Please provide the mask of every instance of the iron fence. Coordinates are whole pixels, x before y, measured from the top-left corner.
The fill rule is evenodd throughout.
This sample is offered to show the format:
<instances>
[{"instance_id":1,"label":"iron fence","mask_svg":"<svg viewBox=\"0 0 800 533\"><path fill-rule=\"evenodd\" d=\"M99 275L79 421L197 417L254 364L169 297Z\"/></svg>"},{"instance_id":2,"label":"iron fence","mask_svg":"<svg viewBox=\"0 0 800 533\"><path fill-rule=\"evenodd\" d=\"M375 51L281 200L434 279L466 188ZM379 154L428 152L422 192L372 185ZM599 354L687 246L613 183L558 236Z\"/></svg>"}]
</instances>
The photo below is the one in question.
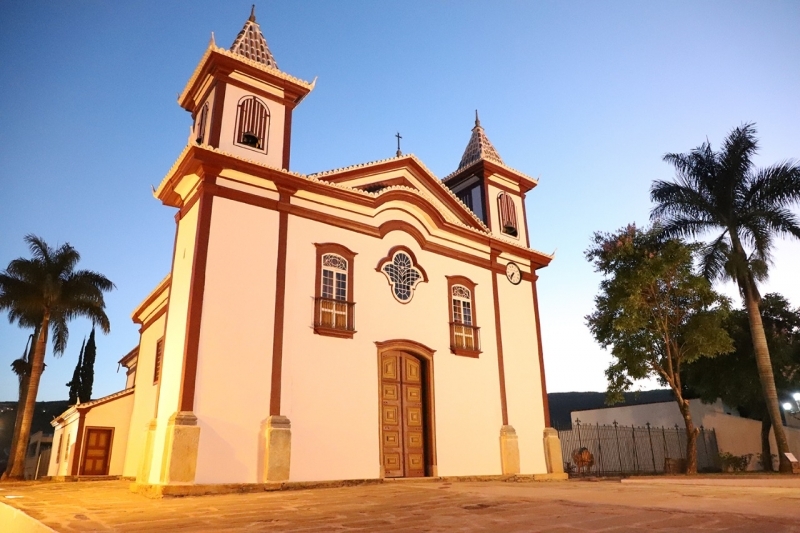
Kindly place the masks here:
<instances>
[{"instance_id":1,"label":"iron fence","mask_svg":"<svg viewBox=\"0 0 800 533\"><path fill-rule=\"evenodd\" d=\"M687 439L685 429L678 426L673 427L637 426L622 426L615 422L611 425L585 424L576 419L571 430L558 430L561 444L565 470L571 474L600 476L622 474L637 474L670 473L680 468L681 461L685 461ZM697 439L697 466L699 472L721 471L721 467L715 430L701 427Z\"/></svg>"}]
</instances>

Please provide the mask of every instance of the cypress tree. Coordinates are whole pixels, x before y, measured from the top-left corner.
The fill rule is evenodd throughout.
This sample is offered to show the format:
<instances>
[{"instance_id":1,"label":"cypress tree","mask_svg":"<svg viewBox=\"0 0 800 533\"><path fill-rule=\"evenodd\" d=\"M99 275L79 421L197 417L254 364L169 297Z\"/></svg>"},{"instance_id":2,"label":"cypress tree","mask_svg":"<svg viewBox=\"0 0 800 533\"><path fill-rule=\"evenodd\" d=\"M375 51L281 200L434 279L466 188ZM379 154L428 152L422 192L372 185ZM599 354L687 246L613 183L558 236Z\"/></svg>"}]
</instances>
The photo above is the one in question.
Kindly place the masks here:
<instances>
[{"instance_id":1,"label":"cypress tree","mask_svg":"<svg viewBox=\"0 0 800 533\"><path fill-rule=\"evenodd\" d=\"M94 364L96 355L95 330L93 327L85 347L80 374L81 380L79 398L82 404L91 400L94 374Z\"/></svg>"},{"instance_id":2,"label":"cypress tree","mask_svg":"<svg viewBox=\"0 0 800 533\"><path fill-rule=\"evenodd\" d=\"M81 370L85 346L86 344L86 339L84 339L80 352L78 361L73 374L72 380L66 384L69 388L69 406L75 405L78 401L81 389Z\"/></svg>"}]
</instances>

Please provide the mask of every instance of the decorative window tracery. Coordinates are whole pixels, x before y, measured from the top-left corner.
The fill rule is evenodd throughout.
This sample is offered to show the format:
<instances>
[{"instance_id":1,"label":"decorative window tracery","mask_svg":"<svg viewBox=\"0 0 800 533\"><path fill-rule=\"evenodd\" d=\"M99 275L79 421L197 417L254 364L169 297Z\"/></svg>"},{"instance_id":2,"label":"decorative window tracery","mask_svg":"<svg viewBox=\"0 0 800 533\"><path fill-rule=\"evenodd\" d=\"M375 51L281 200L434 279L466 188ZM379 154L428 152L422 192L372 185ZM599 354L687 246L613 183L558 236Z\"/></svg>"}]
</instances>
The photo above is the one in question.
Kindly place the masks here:
<instances>
[{"instance_id":1,"label":"decorative window tracery","mask_svg":"<svg viewBox=\"0 0 800 533\"><path fill-rule=\"evenodd\" d=\"M398 250L392 253L383 260L380 269L386 276L392 289L392 293L397 300L402 303L407 303L412 299L414 290L421 281L427 281L427 277L421 269L416 266L411 254L402 250Z\"/></svg>"},{"instance_id":2,"label":"decorative window tracery","mask_svg":"<svg viewBox=\"0 0 800 533\"><path fill-rule=\"evenodd\" d=\"M270 113L268 107L261 100L254 96L245 96L239 102L237 108L237 119L234 143L266 153L267 153L268 140L270 121Z\"/></svg>"}]
</instances>

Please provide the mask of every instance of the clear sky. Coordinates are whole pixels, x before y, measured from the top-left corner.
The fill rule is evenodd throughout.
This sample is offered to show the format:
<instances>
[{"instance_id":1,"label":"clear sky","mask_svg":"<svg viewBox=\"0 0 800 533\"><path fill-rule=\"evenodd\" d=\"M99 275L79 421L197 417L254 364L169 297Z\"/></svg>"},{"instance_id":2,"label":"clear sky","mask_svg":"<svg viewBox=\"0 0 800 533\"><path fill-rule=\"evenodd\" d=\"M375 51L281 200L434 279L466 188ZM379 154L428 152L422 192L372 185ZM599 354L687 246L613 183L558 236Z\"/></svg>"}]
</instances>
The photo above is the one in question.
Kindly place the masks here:
<instances>
[{"instance_id":1,"label":"clear sky","mask_svg":"<svg viewBox=\"0 0 800 533\"><path fill-rule=\"evenodd\" d=\"M281 69L305 80L319 79L315 90L294 113L292 170L307 173L394 156L396 131L403 135L403 152L416 154L441 178L456 168L469 137L477 107L487 134L507 164L541 180L527 202L532 247L557 256L540 274L540 304L549 391L604 390L608 355L593 343L582 318L591 311L599 279L582 255L594 230L611 231L630 222L647 223L650 206L648 190L653 179L671 179L672 169L660 160L665 152L685 152L709 139L716 148L733 126L756 121L761 142L760 166L800 155L800 1L607 2L562 0L543 2L355 2L258 2L256 16ZM185 145L192 118L175 103L214 31L219 46L229 46L249 15L250 1L84 2L1 2L0 10L0 268L27 252L22 236L34 232L52 245L69 242L82 253L81 267L102 271L118 286L106 299L112 334L99 337L94 397L111 393L125 386L115 362L138 343L138 328L130 320L131 311L169 271L174 233L173 209L161 205L151 194ZM48 353L39 399L64 399L88 322L73 321L68 349L59 360ZM777 290L800 306L800 242L779 242L768 290ZM18 384L8 365L23 352L27 334L0 317L0 400L16 400Z\"/></svg>"}]
</instances>

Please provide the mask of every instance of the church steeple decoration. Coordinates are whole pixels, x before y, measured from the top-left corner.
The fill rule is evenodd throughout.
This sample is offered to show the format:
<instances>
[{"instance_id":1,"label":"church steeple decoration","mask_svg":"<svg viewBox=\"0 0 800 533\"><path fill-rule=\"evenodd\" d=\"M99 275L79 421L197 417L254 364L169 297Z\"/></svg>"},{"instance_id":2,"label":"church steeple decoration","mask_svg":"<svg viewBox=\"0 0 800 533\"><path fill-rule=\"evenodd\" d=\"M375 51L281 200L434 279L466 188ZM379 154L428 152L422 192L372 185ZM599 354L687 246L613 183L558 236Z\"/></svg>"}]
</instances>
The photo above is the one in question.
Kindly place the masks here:
<instances>
[{"instance_id":1,"label":"church steeple decoration","mask_svg":"<svg viewBox=\"0 0 800 533\"><path fill-rule=\"evenodd\" d=\"M467 146L461 159L458 169L464 168L481 159L492 161L504 165L503 161L489 139L480 123L477 110L476 109L475 125L472 130L472 134Z\"/></svg>"},{"instance_id":2,"label":"church steeple decoration","mask_svg":"<svg viewBox=\"0 0 800 533\"><path fill-rule=\"evenodd\" d=\"M230 49L230 51L257 62L273 68L278 69L277 63L271 52L256 20L255 13L255 6L253 5L250 16L237 36Z\"/></svg>"}]
</instances>

